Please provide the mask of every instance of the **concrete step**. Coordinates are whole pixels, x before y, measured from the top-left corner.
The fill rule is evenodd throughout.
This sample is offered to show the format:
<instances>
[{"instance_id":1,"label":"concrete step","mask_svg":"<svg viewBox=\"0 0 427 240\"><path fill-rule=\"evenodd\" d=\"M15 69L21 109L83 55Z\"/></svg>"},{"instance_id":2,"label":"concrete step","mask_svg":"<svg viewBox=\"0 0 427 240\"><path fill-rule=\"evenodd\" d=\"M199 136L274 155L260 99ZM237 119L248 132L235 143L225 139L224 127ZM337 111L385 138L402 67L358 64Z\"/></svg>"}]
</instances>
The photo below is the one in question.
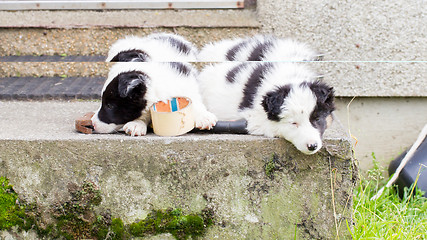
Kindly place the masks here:
<instances>
[{"instance_id":1,"label":"concrete step","mask_svg":"<svg viewBox=\"0 0 427 240\"><path fill-rule=\"evenodd\" d=\"M350 142L337 120L325 133L324 148L315 155L303 155L284 139L245 135L218 135L206 133L188 134L178 137L159 137L152 134L142 137L130 137L122 133L85 135L74 131L74 120L85 112L97 110L100 102L74 101L0 101L0 168L0 175L8 178L19 196L28 203L36 203L39 214L36 222L53 225L59 217L57 209L75 198L76 187L89 183L98 191L102 200L99 205L94 206L91 214L81 216L89 225L93 215L102 220L106 215L100 214L107 212L111 218L120 218L126 225L145 218L154 210L168 209L181 209L184 214L210 212L214 223L207 227L202 239L295 239L333 239L338 234L342 239L351 237L346 225L352 226L352 197L357 171L353 161ZM30 236L37 237L34 231L19 233L17 229L0 233L18 240ZM172 235L160 235L163 240ZM82 203L72 202L78 206Z\"/></svg>"},{"instance_id":2,"label":"concrete step","mask_svg":"<svg viewBox=\"0 0 427 240\"><path fill-rule=\"evenodd\" d=\"M9 77L5 78L0 78L0 100L49 100L54 99L58 100L81 99L100 99L101 92L105 79L104 77L37 77L39 78L31 77Z\"/></svg>"}]
</instances>

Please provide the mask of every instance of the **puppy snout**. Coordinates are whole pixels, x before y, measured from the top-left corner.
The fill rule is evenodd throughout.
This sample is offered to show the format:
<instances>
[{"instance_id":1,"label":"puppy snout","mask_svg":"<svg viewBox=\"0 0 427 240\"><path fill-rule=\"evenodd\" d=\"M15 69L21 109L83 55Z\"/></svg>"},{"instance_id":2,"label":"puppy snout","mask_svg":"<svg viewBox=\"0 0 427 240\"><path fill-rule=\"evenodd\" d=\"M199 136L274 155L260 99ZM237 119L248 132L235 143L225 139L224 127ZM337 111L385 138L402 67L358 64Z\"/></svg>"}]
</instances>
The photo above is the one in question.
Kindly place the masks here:
<instances>
[{"instance_id":1,"label":"puppy snout","mask_svg":"<svg viewBox=\"0 0 427 240\"><path fill-rule=\"evenodd\" d=\"M310 151L315 151L317 149L318 145L317 143L310 143L312 144L307 144L307 149Z\"/></svg>"},{"instance_id":2,"label":"puppy snout","mask_svg":"<svg viewBox=\"0 0 427 240\"><path fill-rule=\"evenodd\" d=\"M91 119L92 125L95 132L97 132L98 128L99 130L98 118L96 113Z\"/></svg>"}]
</instances>

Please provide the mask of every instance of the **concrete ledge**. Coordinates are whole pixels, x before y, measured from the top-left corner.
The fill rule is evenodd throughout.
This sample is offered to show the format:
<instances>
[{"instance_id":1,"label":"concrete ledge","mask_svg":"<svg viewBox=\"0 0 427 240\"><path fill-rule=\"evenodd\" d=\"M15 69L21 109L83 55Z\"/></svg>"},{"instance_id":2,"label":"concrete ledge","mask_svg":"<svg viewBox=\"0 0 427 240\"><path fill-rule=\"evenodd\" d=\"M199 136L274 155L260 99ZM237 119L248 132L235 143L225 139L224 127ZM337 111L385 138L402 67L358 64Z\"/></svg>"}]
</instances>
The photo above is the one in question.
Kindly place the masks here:
<instances>
[{"instance_id":1,"label":"concrete ledge","mask_svg":"<svg viewBox=\"0 0 427 240\"><path fill-rule=\"evenodd\" d=\"M126 27L140 28L141 27L179 27L183 26L188 27L259 27L262 25L257 21L255 10L243 10L133 10L99 11L0 11L0 18L1 20L0 27L7 28L86 28L101 27L105 28Z\"/></svg>"},{"instance_id":2,"label":"concrete ledge","mask_svg":"<svg viewBox=\"0 0 427 240\"><path fill-rule=\"evenodd\" d=\"M5 130L0 133L0 175L9 178L17 193L29 201L35 201L48 214L51 207L69 197L68 184L80 184L84 181L91 181L100 189L103 200L97 211L110 209L112 215L121 218L127 223L144 218L152 209L181 208L185 212L198 212L207 207L213 209L215 224L208 229L205 239L247 239L293 238L296 231L297 239L330 239L336 236L349 237L346 221L352 226L352 195L356 170L353 163L350 144L338 122L326 132L324 149L317 154L309 156L301 154L286 140L253 136L236 135L189 134L179 137L164 138L151 135L135 138L120 134L102 135L85 135L76 133L73 128L74 117L86 111L95 109L98 103L88 102L50 102L1 102L0 109L3 113L8 108L15 108L0 118L0 127Z\"/></svg>"}]
</instances>

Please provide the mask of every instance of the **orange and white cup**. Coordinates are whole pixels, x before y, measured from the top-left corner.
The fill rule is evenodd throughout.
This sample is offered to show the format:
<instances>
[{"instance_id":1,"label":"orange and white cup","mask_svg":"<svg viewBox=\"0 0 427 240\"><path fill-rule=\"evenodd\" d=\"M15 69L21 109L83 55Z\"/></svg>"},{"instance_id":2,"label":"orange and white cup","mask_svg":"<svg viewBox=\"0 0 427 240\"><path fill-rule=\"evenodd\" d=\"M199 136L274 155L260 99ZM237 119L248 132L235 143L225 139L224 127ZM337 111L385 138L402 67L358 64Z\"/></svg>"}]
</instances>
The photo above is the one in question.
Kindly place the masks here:
<instances>
[{"instance_id":1,"label":"orange and white cup","mask_svg":"<svg viewBox=\"0 0 427 240\"><path fill-rule=\"evenodd\" d=\"M182 135L190 131L194 128L194 116L193 114L191 100L187 98L183 97L175 97L165 102L160 101L154 104L150 109L153 128L155 134L161 136L177 136Z\"/></svg>"}]
</instances>

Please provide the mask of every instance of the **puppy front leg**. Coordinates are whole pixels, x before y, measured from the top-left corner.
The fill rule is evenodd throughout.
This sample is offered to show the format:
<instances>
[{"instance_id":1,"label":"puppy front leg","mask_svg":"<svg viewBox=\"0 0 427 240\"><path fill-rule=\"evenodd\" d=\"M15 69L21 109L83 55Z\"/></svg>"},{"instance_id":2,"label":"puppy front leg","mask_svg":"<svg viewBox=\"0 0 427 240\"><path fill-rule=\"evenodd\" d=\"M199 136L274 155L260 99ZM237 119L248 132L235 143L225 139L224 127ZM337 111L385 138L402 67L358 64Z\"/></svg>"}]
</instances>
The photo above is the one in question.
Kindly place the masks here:
<instances>
[{"instance_id":1,"label":"puppy front leg","mask_svg":"<svg viewBox=\"0 0 427 240\"><path fill-rule=\"evenodd\" d=\"M215 125L217 121L217 117L212 113L207 110L205 106L200 102L202 101L197 101L193 102L193 112L195 116L195 127L199 129L205 129L209 130Z\"/></svg>"},{"instance_id":2,"label":"puppy front leg","mask_svg":"<svg viewBox=\"0 0 427 240\"><path fill-rule=\"evenodd\" d=\"M146 135L147 131L147 127L149 122L150 122L150 116L149 111L144 111L141 117L135 120L129 122L124 125L123 130L124 130L126 134L128 134L132 136L142 136Z\"/></svg>"}]
</instances>

